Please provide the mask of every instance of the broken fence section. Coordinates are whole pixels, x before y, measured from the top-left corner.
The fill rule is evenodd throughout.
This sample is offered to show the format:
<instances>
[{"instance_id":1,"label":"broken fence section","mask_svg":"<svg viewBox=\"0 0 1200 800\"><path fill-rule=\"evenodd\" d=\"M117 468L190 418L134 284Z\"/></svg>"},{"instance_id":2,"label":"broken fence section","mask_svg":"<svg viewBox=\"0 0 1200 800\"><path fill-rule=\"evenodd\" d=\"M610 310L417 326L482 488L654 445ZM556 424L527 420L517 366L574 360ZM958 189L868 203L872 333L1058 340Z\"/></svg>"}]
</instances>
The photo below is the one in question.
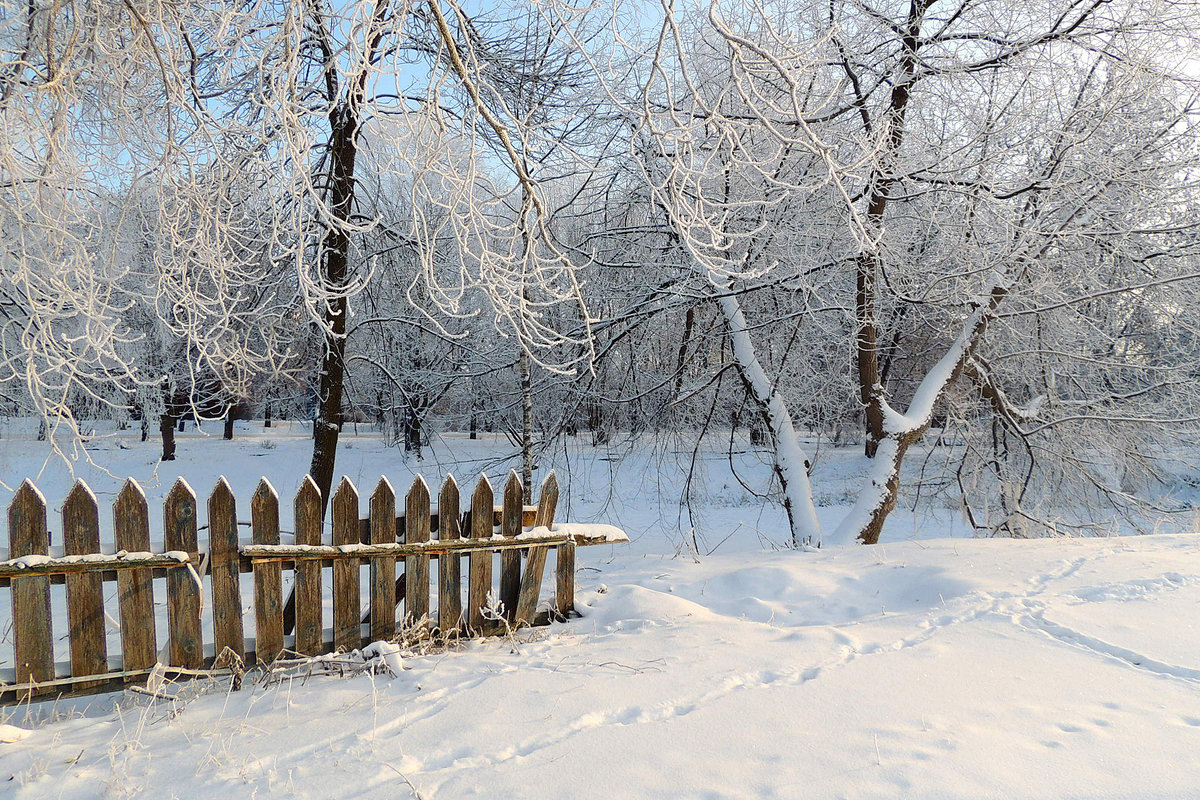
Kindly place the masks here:
<instances>
[{"instance_id":1,"label":"broken fence section","mask_svg":"<svg viewBox=\"0 0 1200 800\"><path fill-rule=\"evenodd\" d=\"M206 500L208 549L200 549L200 504L185 480L179 479L163 501L163 552L151 552L149 504L141 488L130 479L113 503L115 552L102 552L98 500L85 483L78 481L62 505L62 552L51 556L46 500L30 480L21 485L8 509L10 559L0 562L0 586L11 589L12 661L0 648L0 697L4 702L113 687L144 680L158 664L183 675L238 659L265 664L284 654L318 655L404 635L479 636L566 618L573 612L576 546L625 541L624 533L608 526L554 525L559 489L554 472L545 479L536 507L525 507L520 478L509 474L498 508L488 478L481 476L465 508L453 476L444 480L434 508L426 481L418 476L402 500L382 478L369 498L369 517L359 519L359 490L345 477L333 493L325 525L319 489L307 476L295 496L292 542L282 542L277 491L263 478L250 501L251 542L240 541L237 503L232 488L222 477ZM549 551L555 551L555 594L550 609L539 612L539 596ZM56 660L55 643L66 639L69 661ZM52 595L65 602L66 618L55 615ZM114 620L119 628L119 643L107 635ZM165 595L165 621L154 611ZM432 561L438 562L436 582L431 577ZM165 623L165 642L157 635Z\"/></svg>"}]
</instances>

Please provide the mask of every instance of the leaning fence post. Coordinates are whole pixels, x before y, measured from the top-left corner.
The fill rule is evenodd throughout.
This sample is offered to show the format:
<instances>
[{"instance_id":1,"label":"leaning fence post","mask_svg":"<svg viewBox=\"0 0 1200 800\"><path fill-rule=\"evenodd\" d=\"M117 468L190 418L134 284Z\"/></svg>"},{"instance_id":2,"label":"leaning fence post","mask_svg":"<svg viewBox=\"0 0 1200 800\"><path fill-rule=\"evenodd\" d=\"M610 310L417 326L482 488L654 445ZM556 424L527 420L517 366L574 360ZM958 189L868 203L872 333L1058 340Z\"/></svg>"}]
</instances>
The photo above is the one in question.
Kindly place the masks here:
<instances>
[{"instance_id":1,"label":"leaning fence post","mask_svg":"<svg viewBox=\"0 0 1200 800\"><path fill-rule=\"evenodd\" d=\"M153 578L151 568L118 570L117 579L120 614L123 670L150 670L157 662L157 651L153 599ZM129 479L120 491L114 504L115 540L118 550L133 552L148 552L150 548L148 506L145 494L137 483ZM127 681L139 680L133 676L128 676Z\"/></svg>"},{"instance_id":2,"label":"leaning fence post","mask_svg":"<svg viewBox=\"0 0 1200 800\"><path fill-rule=\"evenodd\" d=\"M103 674L109 671L108 666L103 597L103 579L100 573L69 574L65 577L67 598L71 669L71 676ZM100 554L99 518L98 505L94 494L83 480L75 483L62 508L64 551L66 556ZM103 681L75 684L75 689L87 689Z\"/></svg>"},{"instance_id":3,"label":"leaning fence post","mask_svg":"<svg viewBox=\"0 0 1200 800\"><path fill-rule=\"evenodd\" d=\"M215 652L218 657L228 647L238 659L243 659L245 647L239 569L239 545L235 499L231 488L225 478L221 476L208 501L209 523L209 540L214 628Z\"/></svg>"},{"instance_id":4,"label":"leaning fence post","mask_svg":"<svg viewBox=\"0 0 1200 800\"><path fill-rule=\"evenodd\" d=\"M17 684L53 680L55 676L51 631L50 576L31 576L12 579L11 585L16 679ZM31 555L48 555L49 535L46 523L46 507L44 498L34 484L28 479L22 483L9 507L10 557L15 558ZM23 698L37 693L37 689L22 693Z\"/></svg>"},{"instance_id":5,"label":"leaning fence post","mask_svg":"<svg viewBox=\"0 0 1200 800\"><path fill-rule=\"evenodd\" d=\"M515 620L517 624L532 625L539 597L548 546L541 545L530 547L523 577L522 576ZM553 523L558 497L558 485L556 475L552 470L543 482L533 525L534 528L545 527L548 533Z\"/></svg>"},{"instance_id":6,"label":"leaning fence post","mask_svg":"<svg viewBox=\"0 0 1200 800\"><path fill-rule=\"evenodd\" d=\"M190 486L180 477L168 493L164 507L164 541L166 549L187 552L193 565L193 569L173 569L167 571L169 658L170 665L191 668L203 667L203 645L200 621L201 605L201 590L192 574L199 576L197 521L197 499Z\"/></svg>"},{"instance_id":7,"label":"leaning fence post","mask_svg":"<svg viewBox=\"0 0 1200 800\"><path fill-rule=\"evenodd\" d=\"M484 625L483 609L487 603L487 596L491 588L493 555L492 551L473 551L469 557L468 602L467 625L472 634L480 632ZM472 496L470 537L476 539L489 539L493 535L494 493L490 483L485 475L481 475Z\"/></svg>"},{"instance_id":8,"label":"leaning fence post","mask_svg":"<svg viewBox=\"0 0 1200 800\"><path fill-rule=\"evenodd\" d=\"M256 635L255 656L258 663L269 664L275 660L284 648L282 608L282 564L276 561L253 564ZM278 494L264 476L260 482L251 501L253 540L254 544L275 545L280 544Z\"/></svg>"},{"instance_id":9,"label":"leaning fence post","mask_svg":"<svg viewBox=\"0 0 1200 800\"><path fill-rule=\"evenodd\" d=\"M513 548L503 550L501 556L500 600L503 605L506 618L511 622L515 621L521 582L521 549ZM501 535L507 539L515 538L521 533L523 510L523 492L521 480L515 470L511 470L504 489L501 522Z\"/></svg>"},{"instance_id":10,"label":"leaning fence post","mask_svg":"<svg viewBox=\"0 0 1200 800\"><path fill-rule=\"evenodd\" d=\"M461 591L461 563L459 554L447 552L439 556L438 626L443 636L459 630L462 612ZM447 475L439 494L438 507L438 540L443 542L459 540L461 534L459 488L452 475Z\"/></svg>"},{"instance_id":11,"label":"leaning fence post","mask_svg":"<svg viewBox=\"0 0 1200 800\"><path fill-rule=\"evenodd\" d=\"M352 650L362 647L360 593L360 565L357 559L334 559L333 568L333 605L334 647ZM356 488L347 477L343 477L333 497L333 545L360 545L358 508L359 498Z\"/></svg>"}]
</instances>

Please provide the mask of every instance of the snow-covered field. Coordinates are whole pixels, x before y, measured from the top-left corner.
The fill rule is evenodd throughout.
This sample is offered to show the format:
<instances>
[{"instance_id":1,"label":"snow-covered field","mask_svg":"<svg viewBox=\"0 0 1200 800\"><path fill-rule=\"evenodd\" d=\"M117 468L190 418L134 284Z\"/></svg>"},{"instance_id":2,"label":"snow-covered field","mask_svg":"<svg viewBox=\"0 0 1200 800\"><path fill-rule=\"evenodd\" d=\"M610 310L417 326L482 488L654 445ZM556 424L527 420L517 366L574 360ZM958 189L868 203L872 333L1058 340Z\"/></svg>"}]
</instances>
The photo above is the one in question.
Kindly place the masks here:
<instances>
[{"instance_id":1,"label":"snow-covered field","mask_svg":"<svg viewBox=\"0 0 1200 800\"><path fill-rule=\"evenodd\" d=\"M318 678L232 692L193 684L184 705L119 694L34 709L8 709L10 723L32 731L22 741L0 745L0 792L19 798L154 796L164 798L419 796L449 798L1197 797L1200 793L1200 538L1197 534L1022 541L967 539L952 508L897 513L879 547L827 546L817 553L776 550L785 537L782 512L760 506L735 479L719 443L706 453L693 521L679 508L681 473L691 449L641 446L625 457L571 444L554 458L566 485L563 520L613 522L629 531L631 544L580 550L577 602L582 618L507 639L474 642L452 652L410 657L399 677ZM263 473L287 496L308 464L305 432L248 428L234 442L184 435L178 462L158 468L156 497L181 473L204 495L217 474L229 474L242 501ZM501 443L443 439L416 465L365 434L339 453L339 469L366 487L382 473L403 487L411 472L502 475ZM828 453L816 476L830 524L844 511L859 459ZM116 439L97 439L93 457L116 473L154 480L154 449L131 439L122 450ZM42 463L39 444L10 433L0 440L0 478L10 485ZM39 479L54 509L70 480L53 462ZM733 460L752 487L767 474L752 453ZM118 479L80 470L103 494L115 491Z\"/></svg>"}]
</instances>

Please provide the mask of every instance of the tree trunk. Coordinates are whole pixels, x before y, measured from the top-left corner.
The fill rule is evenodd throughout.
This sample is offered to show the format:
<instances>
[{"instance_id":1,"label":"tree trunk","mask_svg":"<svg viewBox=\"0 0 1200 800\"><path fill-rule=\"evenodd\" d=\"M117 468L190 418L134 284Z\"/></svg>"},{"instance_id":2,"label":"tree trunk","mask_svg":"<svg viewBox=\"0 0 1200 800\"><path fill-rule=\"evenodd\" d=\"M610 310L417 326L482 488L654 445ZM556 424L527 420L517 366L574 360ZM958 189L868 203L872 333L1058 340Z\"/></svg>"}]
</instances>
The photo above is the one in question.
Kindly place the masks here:
<instances>
[{"instance_id":1,"label":"tree trunk","mask_svg":"<svg viewBox=\"0 0 1200 800\"><path fill-rule=\"evenodd\" d=\"M356 148L357 117L339 102L331 113L330 171L329 180L333 221L329 224L321 245L321 275L323 288L330 296L325 312L324 323L325 351L318 376L318 409L314 424L314 442L310 473L321 493L323 503L328 504L332 485L340 429L345 367L344 363L347 304L345 290L348 268L349 237L342 223L348 219L353 201Z\"/></svg>"},{"instance_id":2,"label":"tree trunk","mask_svg":"<svg viewBox=\"0 0 1200 800\"><path fill-rule=\"evenodd\" d=\"M319 250L321 284L326 296L323 326L325 349L318 377L318 409L314 424L314 441L310 472L321 493L323 505L327 505L330 497L340 430L345 371L345 336L348 305L347 286L350 239L347 229L353 209L355 186L354 175L360 117L359 105L366 94L371 65L384 33L384 21L390 4L384 0L376 0L367 37L363 44L358 70L347 84L344 97L338 85L337 52L327 20L318 17L314 21L316 43L323 53L327 98L330 104L329 120L328 169L324 177L330 217Z\"/></svg>"},{"instance_id":3,"label":"tree trunk","mask_svg":"<svg viewBox=\"0 0 1200 800\"><path fill-rule=\"evenodd\" d=\"M725 291L718 301L730 336L736 366L750 396L758 405L774 443L773 470L779 481L790 526L793 546L806 544L817 545L821 544L821 531L815 508L808 473L810 462L801 446L786 405L758 359L737 297Z\"/></svg>"},{"instance_id":4,"label":"tree trunk","mask_svg":"<svg viewBox=\"0 0 1200 800\"><path fill-rule=\"evenodd\" d=\"M264 428L272 428L272 405L269 401L265 406L265 413Z\"/></svg>"},{"instance_id":5,"label":"tree trunk","mask_svg":"<svg viewBox=\"0 0 1200 800\"><path fill-rule=\"evenodd\" d=\"M160 430L162 442L162 461L171 461L175 460L176 449L175 434L175 419L168 412L164 412L160 418Z\"/></svg>"},{"instance_id":6,"label":"tree trunk","mask_svg":"<svg viewBox=\"0 0 1200 800\"><path fill-rule=\"evenodd\" d=\"M856 260L856 363L860 394L865 414L865 431L864 454L873 459L885 434L884 408L886 404L879 363L878 342L877 299L876 287L881 267L878 253L872 249ZM893 167L904 140L906 111L911 97L910 86L916 69L922 19L933 0L913 0L910 6L902 39L903 48L886 111L888 133L884 148L869 179L870 190L866 215L872 233L883 230L885 213L896 178Z\"/></svg>"},{"instance_id":7,"label":"tree trunk","mask_svg":"<svg viewBox=\"0 0 1200 800\"><path fill-rule=\"evenodd\" d=\"M228 440L232 440L234 437L234 406L230 405L227 410L224 420L223 439Z\"/></svg>"},{"instance_id":8,"label":"tree trunk","mask_svg":"<svg viewBox=\"0 0 1200 800\"><path fill-rule=\"evenodd\" d=\"M533 449L533 423L532 374L531 361L526 350L522 348L518 363L522 401L522 484L525 498L532 497Z\"/></svg>"}]
</instances>

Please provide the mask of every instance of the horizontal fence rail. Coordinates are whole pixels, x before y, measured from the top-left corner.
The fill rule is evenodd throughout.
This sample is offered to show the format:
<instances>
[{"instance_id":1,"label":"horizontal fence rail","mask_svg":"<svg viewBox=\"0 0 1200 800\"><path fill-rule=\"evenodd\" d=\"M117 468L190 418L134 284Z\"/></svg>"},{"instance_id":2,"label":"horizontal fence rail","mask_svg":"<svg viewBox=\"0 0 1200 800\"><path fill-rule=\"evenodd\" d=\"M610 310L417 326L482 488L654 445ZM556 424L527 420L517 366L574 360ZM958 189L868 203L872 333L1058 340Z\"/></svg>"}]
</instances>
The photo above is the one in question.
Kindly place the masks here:
<instances>
[{"instance_id":1,"label":"horizontal fence rail","mask_svg":"<svg viewBox=\"0 0 1200 800\"><path fill-rule=\"evenodd\" d=\"M369 497L369 515L359 519L359 490L344 477L331 498L326 526L319 489L307 476L294 497L294 542L281 542L278 492L263 478L250 501L250 543L241 542L235 493L223 477L206 499L207 526L199 526L200 502L187 482L179 478L163 501L163 551L151 551L149 505L142 489L130 479L113 503L115 553L101 552L98 500L84 481L77 482L62 506L62 555L51 555L45 499L30 480L21 484L9 507L9 560L0 562L0 584L11 590L12 660L2 658L9 674L0 682L0 699L7 703L45 695L111 688L144 679L156 667L182 675L237 662L268 663L285 653L313 656L399 637L475 637L569 617L574 607L575 547L623 540L571 525L572 533L554 532L559 488L554 472L545 479L536 506L525 506L520 478L511 472L497 508L491 483L482 475L464 508L454 477L444 480L434 508L425 479L417 476L403 499L384 478ZM549 551L556 553L553 603L539 612L539 596ZM52 609L52 587L65 584L66 631ZM55 637L67 642L69 661L55 661ZM105 589L116 583L115 610L106 605ZM165 620L155 613L156 598L165 600ZM202 550L198 533L206 527L208 542ZM109 635L114 620L120 636Z\"/></svg>"}]
</instances>

